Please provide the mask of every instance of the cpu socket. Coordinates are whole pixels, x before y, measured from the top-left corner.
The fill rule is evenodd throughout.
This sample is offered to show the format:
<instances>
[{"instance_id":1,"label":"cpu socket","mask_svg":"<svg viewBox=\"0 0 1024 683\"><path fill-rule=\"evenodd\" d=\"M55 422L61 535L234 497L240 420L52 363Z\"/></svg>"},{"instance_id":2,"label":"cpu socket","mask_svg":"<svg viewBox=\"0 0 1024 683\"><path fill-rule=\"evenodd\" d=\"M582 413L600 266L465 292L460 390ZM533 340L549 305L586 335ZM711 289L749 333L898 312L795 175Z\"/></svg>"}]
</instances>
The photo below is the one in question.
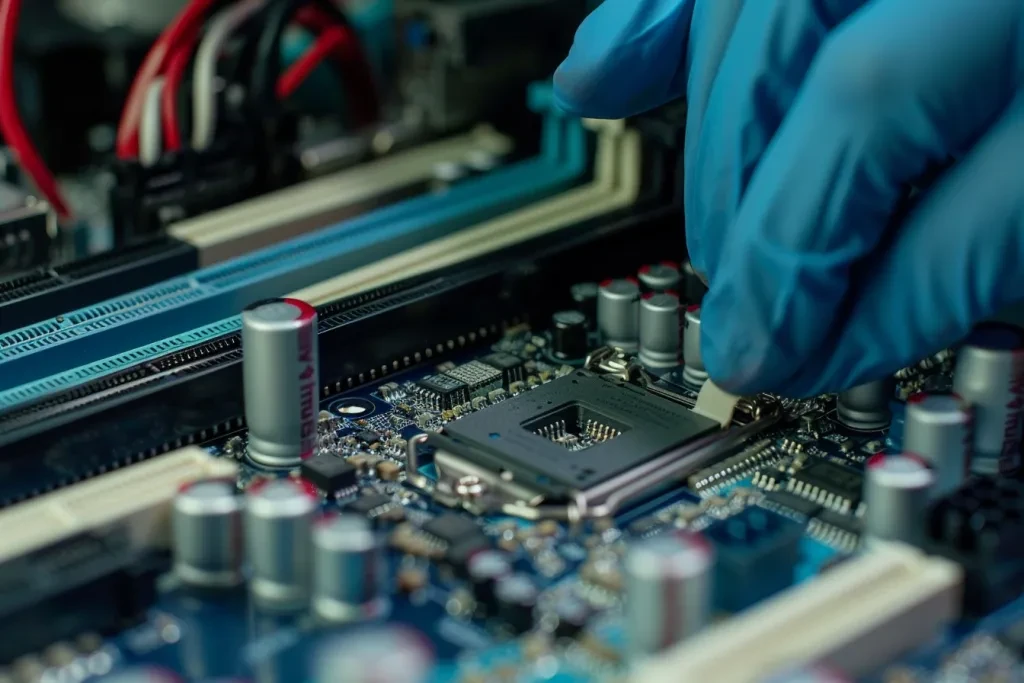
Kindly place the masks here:
<instances>
[{"instance_id":1,"label":"cpu socket","mask_svg":"<svg viewBox=\"0 0 1024 683\"><path fill-rule=\"evenodd\" d=\"M435 449L434 460L438 476L434 495L443 502L460 505L478 513L497 510L526 517L586 515L585 509L615 493L616 487L636 485L639 476L649 482L658 477L659 467L669 466L673 473L681 458L706 451L722 441L721 425L680 405L647 393L644 389L617 379L579 370L519 396L471 414L446 425L442 434L431 434L424 440Z\"/></svg>"}]
</instances>

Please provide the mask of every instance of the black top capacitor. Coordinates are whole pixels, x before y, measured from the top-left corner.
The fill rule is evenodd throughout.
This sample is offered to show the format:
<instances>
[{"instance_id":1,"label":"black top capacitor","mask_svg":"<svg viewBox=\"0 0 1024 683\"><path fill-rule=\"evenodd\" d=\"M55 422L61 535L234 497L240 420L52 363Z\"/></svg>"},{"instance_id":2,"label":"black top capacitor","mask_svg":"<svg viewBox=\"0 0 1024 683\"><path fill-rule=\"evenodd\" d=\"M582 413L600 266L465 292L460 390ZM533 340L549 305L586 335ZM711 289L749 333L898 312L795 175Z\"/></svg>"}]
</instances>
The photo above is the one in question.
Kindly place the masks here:
<instances>
[{"instance_id":1,"label":"black top capacitor","mask_svg":"<svg viewBox=\"0 0 1024 683\"><path fill-rule=\"evenodd\" d=\"M571 360L583 358L587 354L588 342L587 318L582 312L575 310L557 311L552 317L552 355L559 360Z\"/></svg>"}]
</instances>

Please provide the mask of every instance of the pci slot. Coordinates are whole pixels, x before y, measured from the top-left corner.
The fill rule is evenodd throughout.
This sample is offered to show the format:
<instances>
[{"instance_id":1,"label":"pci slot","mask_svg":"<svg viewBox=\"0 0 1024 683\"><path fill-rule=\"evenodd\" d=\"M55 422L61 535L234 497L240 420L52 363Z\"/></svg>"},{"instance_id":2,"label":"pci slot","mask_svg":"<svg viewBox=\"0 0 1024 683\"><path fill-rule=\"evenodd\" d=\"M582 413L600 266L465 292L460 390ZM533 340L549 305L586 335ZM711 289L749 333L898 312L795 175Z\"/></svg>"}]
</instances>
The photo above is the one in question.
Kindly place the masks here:
<instances>
[{"instance_id":1,"label":"pci slot","mask_svg":"<svg viewBox=\"0 0 1024 683\"><path fill-rule=\"evenodd\" d=\"M589 184L408 251L290 294L317 305L488 254L631 205L638 197L641 174L641 140L636 130L626 130L622 121L587 121L586 125L597 133L597 148L595 154L595 174ZM228 320L164 340L152 345L36 381L30 384L0 393L0 408L11 407L128 367L173 350L205 342L240 328L240 319L235 316Z\"/></svg>"},{"instance_id":2,"label":"pci slot","mask_svg":"<svg viewBox=\"0 0 1024 683\"><path fill-rule=\"evenodd\" d=\"M536 157L461 183L442 195L418 197L271 248L86 309L71 312L46 323L24 328L0 337L0 389L6 389L39 379L42 369L61 372L192 329L230 316L252 301L283 294L459 230L557 192L579 180L588 166L587 141L580 122L554 111L548 88L532 90L534 108L546 111L541 153Z\"/></svg>"},{"instance_id":3,"label":"pci slot","mask_svg":"<svg viewBox=\"0 0 1024 683\"><path fill-rule=\"evenodd\" d=\"M749 610L713 626L666 653L640 666L628 680L638 683L677 683L681 681L713 681L717 683L756 683L786 668L818 664L856 678L869 674L891 660L936 637L959 617L962 575L959 566L947 560L926 555L908 546L881 544L807 582L794 587Z\"/></svg>"},{"instance_id":4,"label":"pci slot","mask_svg":"<svg viewBox=\"0 0 1024 683\"><path fill-rule=\"evenodd\" d=\"M238 466L232 461L214 457L198 447L193 446L85 481L4 510L0 514L0 563L82 533L101 532L115 526L139 546L164 545L167 540L169 504L182 484L203 478L235 476Z\"/></svg>"},{"instance_id":5,"label":"pci slot","mask_svg":"<svg viewBox=\"0 0 1024 683\"><path fill-rule=\"evenodd\" d=\"M438 141L250 200L171 225L167 236L65 264L19 272L0 278L0 334L148 286L266 247L420 193L430 177L435 163L460 161L480 150L501 156L511 151L511 141L488 127L481 127L471 133Z\"/></svg>"}]
</instances>

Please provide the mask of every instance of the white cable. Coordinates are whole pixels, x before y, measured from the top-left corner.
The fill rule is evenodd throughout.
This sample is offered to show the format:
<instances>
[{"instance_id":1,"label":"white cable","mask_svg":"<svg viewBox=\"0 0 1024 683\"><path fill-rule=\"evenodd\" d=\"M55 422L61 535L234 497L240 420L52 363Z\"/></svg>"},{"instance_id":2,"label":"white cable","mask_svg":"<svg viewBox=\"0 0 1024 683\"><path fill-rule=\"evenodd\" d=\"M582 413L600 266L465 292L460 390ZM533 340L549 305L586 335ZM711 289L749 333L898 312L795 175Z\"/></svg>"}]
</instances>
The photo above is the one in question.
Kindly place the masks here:
<instances>
[{"instance_id":1,"label":"white cable","mask_svg":"<svg viewBox=\"0 0 1024 683\"><path fill-rule=\"evenodd\" d=\"M145 167L150 167L158 163L162 155L163 147L161 120L161 97L165 81L164 77L158 77L153 79L147 90L142 112L139 131L139 156L141 164Z\"/></svg>"},{"instance_id":2,"label":"white cable","mask_svg":"<svg viewBox=\"0 0 1024 683\"><path fill-rule=\"evenodd\" d=\"M212 18L205 35L198 47L193 74L193 102L192 145L195 150L205 150L212 144L216 131L217 109L216 74L217 61L228 39L244 22L263 7L265 0L244 0L221 11Z\"/></svg>"}]
</instances>

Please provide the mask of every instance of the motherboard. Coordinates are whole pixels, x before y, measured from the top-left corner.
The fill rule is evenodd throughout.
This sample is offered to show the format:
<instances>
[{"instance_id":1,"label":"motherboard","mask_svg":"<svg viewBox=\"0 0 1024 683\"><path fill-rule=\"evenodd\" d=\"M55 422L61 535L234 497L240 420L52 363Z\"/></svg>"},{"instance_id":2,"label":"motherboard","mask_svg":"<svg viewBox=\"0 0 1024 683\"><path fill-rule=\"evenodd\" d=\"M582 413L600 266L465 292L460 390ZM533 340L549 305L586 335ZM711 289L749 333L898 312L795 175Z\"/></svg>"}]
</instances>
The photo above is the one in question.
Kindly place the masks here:
<instances>
[{"instance_id":1,"label":"motherboard","mask_svg":"<svg viewBox=\"0 0 1024 683\"><path fill-rule=\"evenodd\" d=\"M964 381L1020 352L1005 343L1012 329L983 328L959 349L942 351L888 379L835 395L796 400L770 395L733 397L709 381L700 359L700 307L680 300L680 267L668 263L646 266L636 277L573 286L571 307L537 323L508 325L492 342L316 400L316 311L298 300L281 299L255 304L242 314L247 428L95 479L112 492L146 498L144 467L164 466L171 520L168 542L172 568L144 582L136 554L111 594L125 600L125 586L153 585L131 626L104 634L88 629L13 660L3 680L504 682L549 681L877 681L887 683L1024 680L1024 611L1019 553L1024 485L1009 471L1020 452L996 451L992 462L979 457L977 444L999 439L991 414L970 410L966 404L999 407L996 384ZM56 558L50 549L46 565L73 571L84 587L98 558L123 555L109 537L103 553L68 533ZM6 510L0 521L10 530L13 512L25 519L45 497ZM18 599L5 564L3 601ZM129 607L111 605L113 625ZM19 638L43 629L27 621ZM125 534L141 534L137 519Z\"/></svg>"}]
</instances>

